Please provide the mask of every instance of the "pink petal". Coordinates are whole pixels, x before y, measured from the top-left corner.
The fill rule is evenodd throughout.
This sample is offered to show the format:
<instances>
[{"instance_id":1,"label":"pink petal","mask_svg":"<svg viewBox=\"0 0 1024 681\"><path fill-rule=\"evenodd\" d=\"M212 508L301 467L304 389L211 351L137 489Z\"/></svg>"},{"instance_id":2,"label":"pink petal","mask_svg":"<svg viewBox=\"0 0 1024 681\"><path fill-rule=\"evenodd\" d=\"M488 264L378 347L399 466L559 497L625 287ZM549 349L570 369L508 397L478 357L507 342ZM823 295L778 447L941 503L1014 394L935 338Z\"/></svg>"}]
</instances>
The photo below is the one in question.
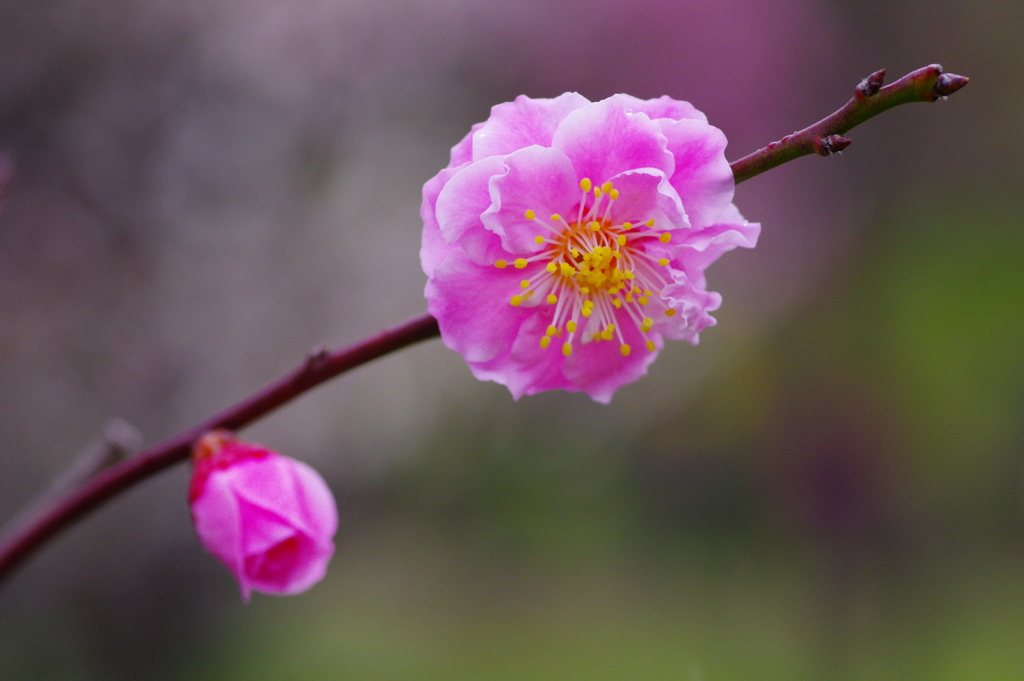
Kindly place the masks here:
<instances>
[{"instance_id":1,"label":"pink petal","mask_svg":"<svg viewBox=\"0 0 1024 681\"><path fill-rule=\"evenodd\" d=\"M610 179L619 193L619 198L612 203L610 218L613 223L631 222L638 224L652 218L656 220L656 226L659 230L686 229L690 226L679 197L665 175L661 171L646 168L623 172Z\"/></svg>"},{"instance_id":2,"label":"pink petal","mask_svg":"<svg viewBox=\"0 0 1024 681\"><path fill-rule=\"evenodd\" d=\"M667 141L658 124L642 113L626 113L627 101L618 95L575 111L568 115L557 128L551 145L560 149L571 159L578 178L588 178L597 186L620 173L639 168L654 168L671 177L675 167L672 155L666 150Z\"/></svg>"},{"instance_id":3,"label":"pink petal","mask_svg":"<svg viewBox=\"0 0 1024 681\"><path fill-rule=\"evenodd\" d=\"M596 401L605 404L609 403L616 389L625 384L635 381L647 373L647 369L659 353L648 351L645 346L646 339L625 314L621 314L615 325L622 330L625 341L631 346L631 353L627 358L621 354L620 343L617 336L612 340L582 344L574 342L573 354L565 361L564 370L566 377ZM655 332L647 335L654 340L658 350L662 347L661 336Z\"/></svg>"},{"instance_id":4,"label":"pink petal","mask_svg":"<svg viewBox=\"0 0 1024 681\"><path fill-rule=\"evenodd\" d=\"M534 99L521 95L512 102L492 106L490 118L473 135L473 159L478 160L495 155L504 156L522 148L533 145L551 146L554 132L563 119L570 113L589 104L589 100L576 93L565 93L553 99Z\"/></svg>"},{"instance_id":5,"label":"pink petal","mask_svg":"<svg viewBox=\"0 0 1024 681\"><path fill-rule=\"evenodd\" d=\"M695 270L702 271L726 252L738 247L749 248L755 247L760 233L760 224L746 222L734 205L730 205L724 212L722 217L727 220L702 229L692 230L684 234L679 243L682 248L675 256L673 264L690 271Z\"/></svg>"},{"instance_id":6,"label":"pink petal","mask_svg":"<svg viewBox=\"0 0 1024 681\"><path fill-rule=\"evenodd\" d=\"M486 362L509 349L523 320L534 312L533 308L512 307L508 300L520 291L518 283L540 268L535 264L532 269L518 270L509 265L506 269L478 265L460 250L455 249L427 283L425 294L428 301L428 310L439 322L443 342L450 348L462 354L470 362Z\"/></svg>"},{"instance_id":7,"label":"pink petal","mask_svg":"<svg viewBox=\"0 0 1024 681\"><path fill-rule=\"evenodd\" d=\"M531 254L544 247L533 240L538 235L550 236L550 232L525 216L527 210L533 210L538 220L552 224L548 217L555 213L568 214L578 203L581 194L572 165L561 150L531 145L505 157L506 172L490 177L491 206L483 212L482 221L487 229L502 236L502 243L506 251L516 254Z\"/></svg>"},{"instance_id":8,"label":"pink petal","mask_svg":"<svg viewBox=\"0 0 1024 681\"><path fill-rule=\"evenodd\" d=\"M194 527L198 538L205 549L221 561L238 580L241 586L243 600L248 602L250 595L250 587L244 573L244 554L242 543L241 522L237 500L232 490L231 477L224 475L224 471L216 471L207 478L202 494L192 502L191 507Z\"/></svg>"},{"instance_id":9,"label":"pink petal","mask_svg":"<svg viewBox=\"0 0 1024 681\"><path fill-rule=\"evenodd\" d=\"M484 123L476 123L471 128L470 132L458 143L451 148L449 168L453 168L468 163L472 161L473 143L473 136L476 131L483 127Z\"/></svg>"},{"instance_id":10,"label":"pink petal","mask_svg":"<svg viewBox=\"0 0 1024 681\"><path fill-rule=\"evenodd\" d=\"M422 268L428 277L432 275L434 270L447 256L452 247L443 237L436 218L436 205L439 194L448 181L465 166L461 166L454 168L444 169L426 183L423 188L423 198L420 211L424 224L420 255Z\"/></svg>"},{"instance_id":11,"label":"pink petal","mask_svg":"<svg viewBox=\"0 0 1024 681\"><path fill-rule=\"evenodd\" d=\"M657 99L642 100L629 95L619 95L625 99L627 109L645 114L653 120L665 118L674 120L691 119L707 122L707 116L699 111L688 102L673 99L667 96L663 96Z\"/></svg>"},{"instance_id":12,"label":"pink petal","mask_svg":"<svg viewBox=\"0 0 1024 681\"><path fill-rule=\"evenodd\" d=\"M683 120L677 121L661 120L659 125L668 141L668 150L675 156L675 171L670 177L670 181L677 191L692 225L696 227L706 226L718 220L733 198L735 184L732 172L724 153L728 141L719 129L697 120Z\"/></svg>"},{"instance_id":13,"label":"pink petal","mask_svg":"<svg viewBox=\"0 0 1024 681\"><path fill-rule=\"evenodd\" d=\"M479 264L491 264L496 260L509 255L501 249L500 237L485 229L481 221L481 214L491 206L489 181L492 176L506 172L506 168L501 157L491 157L467 166L451 177L439 194L436 205L436 215L441 235L448 244L458 243L469 257Z\"/></svg>"}]
</instances>

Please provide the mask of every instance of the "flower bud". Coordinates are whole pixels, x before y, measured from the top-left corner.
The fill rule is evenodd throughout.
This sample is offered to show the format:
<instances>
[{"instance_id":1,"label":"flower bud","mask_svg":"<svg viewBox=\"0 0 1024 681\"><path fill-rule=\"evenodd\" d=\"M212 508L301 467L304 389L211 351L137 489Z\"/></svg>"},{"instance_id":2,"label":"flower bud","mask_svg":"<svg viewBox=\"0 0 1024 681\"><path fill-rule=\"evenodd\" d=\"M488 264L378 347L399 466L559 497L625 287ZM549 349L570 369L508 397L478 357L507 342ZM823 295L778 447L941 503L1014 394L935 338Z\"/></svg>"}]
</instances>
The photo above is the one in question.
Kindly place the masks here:
<instances>
[{"instance_id":1,"label":"flower bud","mask_svg":"<svg viewBox=\"0 0 1024 681\"><path fill-rule=\"evenodd\" d=\"M189 492L192 519L198 538L205 548L227 566L240 583L243 599L248 602L251 590L280 595L299 593L309 588L323 577L334 550L333 537L337 528L337 510L332 494L321 476L309 466L259 445L242 441L227 431L212 431L203 436L193 448L194 469Z\"/></svg>"}]
</instances>

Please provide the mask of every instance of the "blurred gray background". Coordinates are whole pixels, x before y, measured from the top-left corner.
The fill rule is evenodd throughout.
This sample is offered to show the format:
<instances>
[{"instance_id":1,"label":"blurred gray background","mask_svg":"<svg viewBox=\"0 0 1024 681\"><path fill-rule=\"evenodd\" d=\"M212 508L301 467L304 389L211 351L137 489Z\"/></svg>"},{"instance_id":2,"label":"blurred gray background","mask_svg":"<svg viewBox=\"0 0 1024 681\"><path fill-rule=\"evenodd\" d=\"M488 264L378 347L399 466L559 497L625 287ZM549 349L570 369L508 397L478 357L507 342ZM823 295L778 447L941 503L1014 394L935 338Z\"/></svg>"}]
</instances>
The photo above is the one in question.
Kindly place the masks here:
<instances>
[{"instance_id":1,"label":"blurred gray background","mask_svg":"<svg viewBox=\"0 0 1024 681\"><path fill-rule=\"evenodd\" d=\"M343 515L328 578L304 596L241 601L230 574L197 546L187 514L185 465L140 485L54 540L0 590L0 677L3 681L182 679L310 680L595 679L1021 679L1024 675L1024 175L1023 4L1006 0L972 2L782 0L526 2L395 0L0 0L0 179L12 175L0 203L0 521L17 515L114 416L129 420L149 443L173 434L289 369L315 344L343 345L423 311L419 207L421 185L448 162L448 149L497 102L576 90L595 101L616 92L688 99L727 133L731 160L816 120L843 104L860 78L883 66L893 78L935 61L973 81L948 102L902 107L856 129L843 157L801 159L739 187L736 203L764 228L757 250L730 253L707 273L725 302L699 347L670 343L645 379L620 390L608 408L577 394L545 394L513 402L503 387L474 381L460 357L433 341L365 367L314 392L243 434L322 470Z\"/></svg>"}]
</instances>

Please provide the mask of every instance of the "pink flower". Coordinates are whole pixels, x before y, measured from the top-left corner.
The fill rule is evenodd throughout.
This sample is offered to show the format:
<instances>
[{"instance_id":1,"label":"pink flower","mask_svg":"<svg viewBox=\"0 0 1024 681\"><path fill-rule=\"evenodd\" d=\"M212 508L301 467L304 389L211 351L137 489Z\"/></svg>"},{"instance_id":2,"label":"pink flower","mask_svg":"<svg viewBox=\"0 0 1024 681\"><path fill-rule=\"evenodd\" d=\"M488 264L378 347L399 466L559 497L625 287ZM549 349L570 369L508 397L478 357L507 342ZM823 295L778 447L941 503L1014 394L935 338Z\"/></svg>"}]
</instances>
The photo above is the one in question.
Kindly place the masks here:
<instances>
[{"instance_id":1,"label":"pink flower","mask_svg":"<svg viewBox=\"0 0 1024 681\"><path fill-rule=\"evenodd\" d=\"M478 124L452 149L450 165L424 185L421 213L424 223L421 262L428 279L425 293L430 311L438 320L444 343L464 356L476 377L507 385L515 398L551 389L582 390L599 402L608 403L617 388L644 375L666 337L698 343L698 332L716 322L708 313L720 306L720 295L706 290L704 269L728 249L755 246L761 225L746 222L732 203L734 180L724 153L726 137L690 104L665 97L646 101L619 94L594 104L574 92L550 100L524 97L493 107L488 121Z\"/></svg>"},{"instance_id":2,"label":"pink flower","mask_svg":"<svg viewBox=\"0 0 1024 681\"><path fill-rule=\"evenodd\" d=\"M198 536L204 547L226 565L240 583L244 600L249 601L251 588L266 593L285 595L305 591L323 577L334 550L332 539L337 527L337 510L331 493L321 476L307 465L261 446L239 440L226 431L213 431L201 438L193 450L194 471L189 492L193 522Z\"/></svg>"}]
</instances>

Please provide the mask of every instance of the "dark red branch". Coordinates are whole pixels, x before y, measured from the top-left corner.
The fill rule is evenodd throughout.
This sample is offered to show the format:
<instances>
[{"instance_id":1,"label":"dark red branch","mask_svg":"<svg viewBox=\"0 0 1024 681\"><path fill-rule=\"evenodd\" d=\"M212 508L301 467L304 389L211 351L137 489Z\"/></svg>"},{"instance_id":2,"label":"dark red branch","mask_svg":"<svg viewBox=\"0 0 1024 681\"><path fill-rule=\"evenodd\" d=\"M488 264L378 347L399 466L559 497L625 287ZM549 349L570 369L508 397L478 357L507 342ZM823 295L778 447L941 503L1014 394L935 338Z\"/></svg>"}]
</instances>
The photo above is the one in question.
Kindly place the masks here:
<instances>
[{"instance_id":1,"label":"dark red branch","mask_svg":"<svg viewBox=\"0 0 1024 681\"><path fill-rule=\"evenodd\" d=\"M274 382L217 415L182 433L137 455L99 473L17 530L0 547L0 583L4 580L21 562L53 535L108 499L136 483L172 465L188 458L192 444L208 431L216 429L238 430L273 411L314 387L344 372L394 351L439 335L438 323L431 315L423 315L348 348L332 353L319 349L310 353L303 364L288 375Z\"/></svg>"},{"instance_id":2,"label":"dark red branch","mask_svg":"<svg viewBox=\"0 0 1024 681\"><path fill-rule=\"evenodd\" d=\"M239 430L314 387L344 372L394 351L439 335L437 321L429 315L424 315L344 350L332 353L320 348L311 352L302 366L232 407L167 441L98 473L12 533L0 546L0 583L18 565L53 535L111 497L153 474L188 458L192 444L208 431L218 429ZM932 101L951 94L967 84L968 78L944 73L939 65L932 65L913 72L887 87L882 87L885 71L879 71L866 78L855 89L855 96L843 108L814 125L772 144L731 164L737 184L795 158L812 153L827 155L840 152L852 142L842 134L860 123L894 106L915 101ZM10 174L10 166L0 154L0 199Z\"/></svg>"},{"instance_id":3,"label":"dark red branch","mask_svg":"<svg viewBox=\"0 0 1024 681\"><path fill-rule=\"evenodd\" d=\"M825 156L841 151L851 143L843 134L872 117L899 105L914 102L931 102L954 93L969 82L967 77L943 73L941 65L933 64L910 73L889 86L883 87L885 71L880 70L865 78L855 89L854 96L842 108L814 125L786 137L732 163L731 167L737 184L798 157L815 153Z\"/></svg>"}]
</instances>

